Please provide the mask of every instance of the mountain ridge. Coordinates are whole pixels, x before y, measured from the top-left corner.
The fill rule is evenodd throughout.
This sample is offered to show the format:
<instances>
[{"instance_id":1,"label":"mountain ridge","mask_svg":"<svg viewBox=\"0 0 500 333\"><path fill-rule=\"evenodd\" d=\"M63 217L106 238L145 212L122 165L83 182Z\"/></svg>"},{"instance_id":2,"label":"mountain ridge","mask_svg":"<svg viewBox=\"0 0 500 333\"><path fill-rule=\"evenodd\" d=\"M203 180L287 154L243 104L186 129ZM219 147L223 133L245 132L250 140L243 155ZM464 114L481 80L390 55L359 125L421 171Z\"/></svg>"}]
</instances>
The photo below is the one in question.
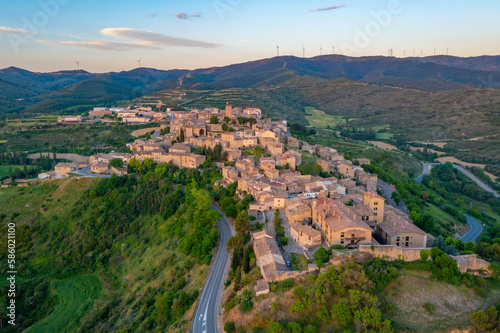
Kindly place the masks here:
<instances>
[{"instance_id":1,"label":"mountain ridge","mask_svg":"<svg viewBox=\"0 0 500 333\"><path fill-rule=\"evenodd\" d=\"M418 89L426 91L454 90L480 88L500 88L500 56L465 58L442 56L422 58L400 58L379 56L359 57L352 57L341 55L324 55L310 58L302 58L291 56L284 56L268 58L225 66L204 68L192 70L181 69L163 70L151 68L137 68L127 71L94 74L83 70L64 70L48 73L38 73L11 66L0 70L0 90L3 94L0 113L55 113L66 110L65 106L70 105L75 106L74 97L78 97L80 105L99 105L116 103L112 96L132 99L154 92L180 87L194 89L258 88L262 86L279 85L293 77L308 76L324 79L334 79L343 78L375 84ZM108 99L104 94L97 94L90 83L98 83L111 95ZM75 91L79 92L77 96L70 95ZM496 69L492 71L476 69Z\"/></svg>"}]
</instances>

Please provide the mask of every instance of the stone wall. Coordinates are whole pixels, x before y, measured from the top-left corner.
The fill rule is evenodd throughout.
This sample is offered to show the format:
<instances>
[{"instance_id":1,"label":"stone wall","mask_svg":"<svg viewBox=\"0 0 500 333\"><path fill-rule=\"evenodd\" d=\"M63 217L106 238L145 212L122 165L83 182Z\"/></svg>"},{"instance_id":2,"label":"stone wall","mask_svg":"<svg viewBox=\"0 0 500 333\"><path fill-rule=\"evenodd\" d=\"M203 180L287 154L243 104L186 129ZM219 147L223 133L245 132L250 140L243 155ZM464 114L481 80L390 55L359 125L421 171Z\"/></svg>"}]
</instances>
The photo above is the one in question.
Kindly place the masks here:
<instances>
[{"instance_id":1,"label":"stone wall","mask_svg":"<svg viewBox=\"0 0 500 333\"><path fill-rule=\"evenodd\" d=\"M489 271L489 266L490 264L486 261L482 259L477 258L477 256L473 254L469 254L471 255L451 256L451 257L457 261L458 266L459 270L463 273L467 272L469 270L477 271L482 270Z\"/></svg>"},{"instance_id":2,"label":"stone wall","mask_svg":"<svg viewBox=\"0 0 500 333\"><path fill-rule=\"evenodd\" d=\"M380 258L401 259L407 261L411 261L420 260L420 254L421 250L430 250L430 248L403 248L393 245L378 245L373 247L369 245L359 245L359 252L366 253ZM482 259L477 258L475 254L469 255L453 256L449 256L456 260L460 272L464 273L470 270L475 271L483 270L489 272L490 263Z\"/></svg>"},{"instance_id":3,"label":"stone wall","mask_svg":"<svg viewBox=\"0 0 500 333\"><path fill-rule=\"evenodd\" d=\"M421 250L425 250L427 248L405 248L399 247L395 245L377 245L373 247L373 251L371 245L359 245L359 252L362 252L370 254L376 257L382 258L385 257L395 259L399 259L407 261L411 261L420 260L420 254Z\"/></svg>"},{"instance_id":4,"label":"stone wall","mask_svg":"<svg viewBox=\"0 0 500 333\"><path fill-rule=\"evenodd\" d=\"M297 278L303 272L295 271L279 271L281 272L277 272L269 274L265 277L267 281L272 282L284 281L284 280Z\"/></svg>"}]
</instances>

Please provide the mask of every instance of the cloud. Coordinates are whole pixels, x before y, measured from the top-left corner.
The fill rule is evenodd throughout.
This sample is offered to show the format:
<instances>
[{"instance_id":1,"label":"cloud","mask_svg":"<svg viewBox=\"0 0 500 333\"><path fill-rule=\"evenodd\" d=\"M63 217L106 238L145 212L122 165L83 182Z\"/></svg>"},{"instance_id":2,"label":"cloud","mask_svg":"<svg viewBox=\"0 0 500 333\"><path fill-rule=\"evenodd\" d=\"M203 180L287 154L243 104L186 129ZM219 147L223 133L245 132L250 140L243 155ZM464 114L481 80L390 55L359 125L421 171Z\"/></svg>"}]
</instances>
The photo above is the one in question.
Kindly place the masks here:
<instances>
[{"instance_id":1,"label":"cloud","mask_svg":"<svg viewBox=\"0 0 500 333\"><path fill-rule=\"evenodd\" d=\"M87 49L99 50L112 51L128 51L138 49L144 49L157 50L162 49L157 46L137 43L123 42L101 41L94 40L88 41L63 41L57 42L45 40L36 40L36 42L46 44L58 46L70 46L82 48Z\"/></svg>"},{"instance_id":2,"label":"cloud","mask_svg":"<svg viewBox=\"0 0 500 333\"><path fill-rule=\"evenodd\" d=\"M174 15L179 19L186 20L192 18L199 18L203 17L203 14L201 12L197 12L193 14L188 14L184 12L181 12L181 13Z\"/></svg>"},{"instance_id":3,"label":"cloud","mask_svg":"<svg viewBox=\"0 0 500 333\"><path fill-rule=\"evenodd\" d=\"M221 46L220 44L210 43L202 41L173 37L151 31L126 28L107 28L100 31L103 35L108 36L126 39L131 39L143 42L144 44L148 44L166 46L184 46L191 47L214 48Z\"/></svg>"},{"instance_id":4,"label":"cloud","mask_svg":"<svg viewBox=\"0 0 500 333\"><path fill-rule=\"evenodd\" d=\"M345 3L340 5L336 5L327 7L312 9L307 12L328 11L329 11L346 7Z\"/></svg>"},{"instance_id":5,"label":"cloud","mask_svg":"<svg viewBox=\"0 0 500 333\"><path fill-rule=\"evenodd\" d=\"M111 51L126 51L138 49L160 50L164 47L169 46L183 46L190 47L213 48L221 46L220 44L211 43L195 40L173 37L151 31L133 29L129 28L107 28L100 31L102 35L122 39L134 40L131 42L111 41L101 40L86 40L80 37L59 35L60 36L68 37L78 39L77 41L73 40L60 41L40 40L35 41L39 43L58 46L69 46L89 49Z\"/></svg>"},{"instance_id":6,"label":"cloud","mask_svg":"<svg viewBox=\"0 0 500 333\"><path fill-rule=\"evenodd\" d=\"M58 34L55 36L67 38L71 38L80 40L84 40L85 38L77 36L72 35Z\"/></svg>"},{"instance_id":7,"label":"cloud","mask_svg":"<svg viewBox=\"0 0 500 333\"><path fill-rule=\"evenodd\" d=\"M2 34L6 34L25 35L30 35L35 34L35 32L18 28L14 28L2 26L0 26L0 35Z\"/></svg>"},{"instance_id":8,"label":"cloud","mask_svg":"<svg viewBox=\"0 0 500 333\"><path fill-rule=\"evenodd\" d=\"M151 14L148 14L148 16L154 19L155 18L161 14L155 13Z\"/></svg>"}]
</instances>

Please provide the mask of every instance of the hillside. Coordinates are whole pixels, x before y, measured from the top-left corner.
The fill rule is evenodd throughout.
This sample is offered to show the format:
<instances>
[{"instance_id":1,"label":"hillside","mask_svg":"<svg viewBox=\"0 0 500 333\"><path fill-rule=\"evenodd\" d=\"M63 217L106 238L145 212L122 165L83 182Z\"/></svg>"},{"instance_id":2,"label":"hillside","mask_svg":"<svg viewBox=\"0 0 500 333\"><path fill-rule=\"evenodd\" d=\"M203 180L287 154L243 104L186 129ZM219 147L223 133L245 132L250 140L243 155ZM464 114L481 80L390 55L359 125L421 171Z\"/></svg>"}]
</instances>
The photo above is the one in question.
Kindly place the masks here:
<instances>
[{"instance_id":1,"label":"hillside","mask_svg":"<svg viewBox=\"0 0 500 333\"><path fill-rule=\"evenodd\" d=\"M500 56L489 56L467 57L460 57L440 55L438 56L432 56L421 58L413 58L411 59L419 60L423 62L430 62L446 66L462 68L474 70L489 71L500 71Z\"/></svg>"},{"instance_id":2,"label":"hillside","mask_svg":"<svg viewBox=\"0 0 500 333\"><path fill-rule=\"evenodd\" d=\"M370 83L412 88L429 91L445 91L475 88L499 87L500 73L496 64L497 58L435 58L398 58L377 56L373 57L350 57L339 55L326 55L310 58L301 58L290 56L277 57L227 66L193 70L161 70L142 68L116 73L93 74L82 71L67 71L52 73L35 73L11 67L0 71L0 87L5 103L0 106L0 113L58 112L77 105L91 106L113 104L124 98L133 98L154 92L178 87L200 90L208 89L255 88L262 86L278 86L291 79L306 76L327 79L345 78ZM97 95L88 85L105 87L102 95ZM75 100L69 103L65 98ZM23 110L27 105L32 108Z\"/></svg>"},{"instance_id":3,"label":"hillside","mask_svg":"<svg viewBox=\"0 0 500 333\"><path fill-rule=\"evenodd\" d=\"M105 180L95 179L70 179L46 181L35 187L4 189L0 192L1 233L6 234L6 221L16 221L18 284L20 292L17 298L17 327L4 327L4 332L51 332L156 331L180 332L189 326L189 311L198 297L198 289L203 286L211 259L211 250L217 242L218 234L213 221L219 216L209 209L211 200L207 191L198 189L192 185L184 192L182 185L174 189L165 178L177 170L164 168L163 172L154 172L145 179L136 179L135 175ZM2 282L0 286L0 315L5 319L6 285ZM202 177L195 170L185 177L186 183L191 183L191 177ZM6 242L1 242L1 260L6 259ZM6 267L2 267L0 274L5 282ZM197 181L204 186L212 180Z\"/></svg>"}]
</instances>

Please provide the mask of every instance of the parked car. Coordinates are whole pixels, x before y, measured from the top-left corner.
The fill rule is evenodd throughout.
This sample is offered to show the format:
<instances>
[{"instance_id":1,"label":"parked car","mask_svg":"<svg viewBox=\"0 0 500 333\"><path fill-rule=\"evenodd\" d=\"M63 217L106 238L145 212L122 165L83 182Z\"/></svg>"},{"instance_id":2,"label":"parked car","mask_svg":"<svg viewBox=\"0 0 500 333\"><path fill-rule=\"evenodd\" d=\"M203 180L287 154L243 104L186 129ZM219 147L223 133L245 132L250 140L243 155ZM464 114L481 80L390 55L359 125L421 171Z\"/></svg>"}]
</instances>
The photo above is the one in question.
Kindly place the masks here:
<instances>
[{"instance_id":1,"label":"parked car","mask_svg":"<svg viewBox=\"0 0 500 333\"><path fill-rule=\"evenodd\" d=\"M277 240L276 242L277 246L280 246L280 242Z\"/></svg>"},{"instance_id":2,"label":"parked car","mask_svg":"<svg viewBox=\"0 0 500 333\"><path fill-rule=\"evenodd\" d=\"M286 265L287 267L291 267L292 266L290 261L286 261Z\"/></svg>"}]
</instances>

